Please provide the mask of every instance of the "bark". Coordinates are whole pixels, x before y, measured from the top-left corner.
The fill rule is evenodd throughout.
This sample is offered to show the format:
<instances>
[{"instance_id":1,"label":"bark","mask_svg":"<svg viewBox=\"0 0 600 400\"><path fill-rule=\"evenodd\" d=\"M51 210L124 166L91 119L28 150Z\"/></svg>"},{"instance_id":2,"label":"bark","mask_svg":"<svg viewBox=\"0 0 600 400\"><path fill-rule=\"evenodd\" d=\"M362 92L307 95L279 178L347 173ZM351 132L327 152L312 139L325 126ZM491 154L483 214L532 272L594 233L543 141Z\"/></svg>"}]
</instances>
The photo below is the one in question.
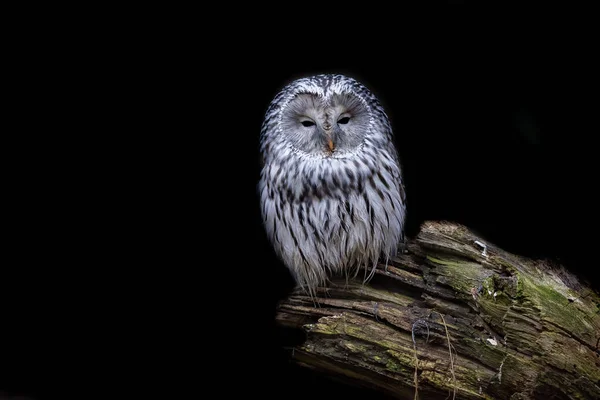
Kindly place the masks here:
<instances>
[{"instance_id":1,"label":"bark","mask_svg":"<svg viewBox=\"0 0 600 400\"><path fill-rule=\"evenodd\" d=\"M561 266L517 256L485 243L463 226L440 222L426 222L415 239L408 242L406 251L384 265L380 264L371 280L363 285L363 270L355 279L335 278L312 299L297 289L278 306L277 323L288 328L303 329L307 339L290 352L290 358L299 365L353 385L370 388L399 399L539 399L600 399L600 296Z\"/></svg>"}]
</instances>

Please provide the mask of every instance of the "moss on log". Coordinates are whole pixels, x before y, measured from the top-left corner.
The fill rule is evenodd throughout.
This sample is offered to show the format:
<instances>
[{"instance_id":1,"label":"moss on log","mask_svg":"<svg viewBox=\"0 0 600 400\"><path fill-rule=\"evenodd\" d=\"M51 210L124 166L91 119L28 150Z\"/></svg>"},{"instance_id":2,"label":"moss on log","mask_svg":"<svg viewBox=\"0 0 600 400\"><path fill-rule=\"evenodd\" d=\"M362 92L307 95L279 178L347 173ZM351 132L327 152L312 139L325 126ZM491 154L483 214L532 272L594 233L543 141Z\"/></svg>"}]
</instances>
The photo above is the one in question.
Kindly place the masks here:
<instances>
[{"instance_id":1,"label":"moss on log","mask_svg":"<svg viewBox=\"0 0 600 400\"><path fill-rule=\"evenodd\" d=\"M350 384L375 389L393 397L404 399L539 399L600 399L600 296L561 266L514 255L483 241L463 226L441 222L426 222L415 240L409 241L405 252L384 265L379 265L373 278L364 285L361 279L333 278L326 288L320 288L315 300L296 290L278 306L277 322L283 326L303 330L307 339L290 353L290 358L298 364Z\"/></svg>"}]
</instances>

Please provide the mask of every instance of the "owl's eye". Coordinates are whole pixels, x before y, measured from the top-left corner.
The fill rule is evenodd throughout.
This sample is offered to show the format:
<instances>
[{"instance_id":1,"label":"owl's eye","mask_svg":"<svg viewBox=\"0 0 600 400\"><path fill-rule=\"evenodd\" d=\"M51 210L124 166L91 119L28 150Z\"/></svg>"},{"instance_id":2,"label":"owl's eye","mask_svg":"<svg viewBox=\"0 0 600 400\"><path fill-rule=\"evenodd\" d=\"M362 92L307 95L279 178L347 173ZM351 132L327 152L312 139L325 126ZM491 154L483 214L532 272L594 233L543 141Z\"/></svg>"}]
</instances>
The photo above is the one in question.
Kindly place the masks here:
<instances>
[{"instance_id":1,"label":"owl's eye","mask_svg":"<svg viewBox=\"0 0 600 400\"><path fill-rule=\"evenodd\" d=\"M305 127L308 127L313 126L316 124L313 121L309 120L305 120L300 123Z\"/></svg>"},{"instance_id":2,"label":"owl's eye","mask_svg":"<svg viewBox=\"0 0 600 400\"><path fill-rule=\"evenodd\" d=\"M347 124L349 122L350 118L351 117L344 117L338 120L338 124Z\"/></svg>"}]
</instances>

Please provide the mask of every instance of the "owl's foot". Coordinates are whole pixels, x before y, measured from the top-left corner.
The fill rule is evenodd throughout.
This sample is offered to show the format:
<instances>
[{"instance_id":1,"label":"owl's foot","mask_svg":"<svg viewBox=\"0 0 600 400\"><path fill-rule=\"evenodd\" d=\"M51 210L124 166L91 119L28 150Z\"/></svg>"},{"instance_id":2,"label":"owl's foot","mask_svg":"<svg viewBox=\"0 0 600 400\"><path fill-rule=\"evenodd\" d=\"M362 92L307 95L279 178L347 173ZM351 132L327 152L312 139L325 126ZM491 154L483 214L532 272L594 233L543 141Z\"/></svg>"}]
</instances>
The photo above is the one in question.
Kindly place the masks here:
<instances>
[{"instance_id":1,"label":"owl's foot","mask_svg":"<svg viewBox=\"0 0 600 400\"><path fill-rule=\"evenodd\" d=\"M404 237L400 243L399 243L397 248L398 250L398 254L407 254L409 253L408 248L408 241L406 237ZM384 270L387 274L388 272L388 265L386 261Z\"/></svg>"},{"instance_id":2,"label":"owl's foot","mask_svg":"<svg viewBox=\"0 0 600 400\"><path fill-rule=\"evenodd\" d=\"M399 254L408 254L408 240L405 236L400 243L398 245L398 250Z\"/></svg>"}]
</instances>

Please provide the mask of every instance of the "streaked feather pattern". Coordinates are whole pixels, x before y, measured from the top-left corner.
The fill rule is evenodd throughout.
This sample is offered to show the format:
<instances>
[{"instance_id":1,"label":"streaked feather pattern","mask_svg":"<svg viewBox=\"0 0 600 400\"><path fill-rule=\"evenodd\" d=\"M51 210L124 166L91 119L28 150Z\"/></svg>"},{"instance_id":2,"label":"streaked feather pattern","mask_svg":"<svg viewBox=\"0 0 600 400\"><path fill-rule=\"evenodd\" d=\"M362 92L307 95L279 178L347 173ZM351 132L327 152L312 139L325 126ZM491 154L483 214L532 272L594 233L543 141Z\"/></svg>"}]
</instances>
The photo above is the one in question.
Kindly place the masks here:
<instances>
[{"instance_id":1,"label":"streaked feather pattern","mask_svg":"<svg viewBox=\"0 0 600 400\"><path fill-rule=\"evenodd\" d=\"M294 81L277 94L267 109L260 136L260 149L264 164L258 186L264 225L267 235L277 254L292 273L298 284L312 294L317 286L324 285L331 274L355 272L360 265L375 267L379 259L394 255L402 239L405 216L405 202L401 166L393 142L392 131L388 118L379 102L367 88L352 78L340 75L319 75ZM325 138L332 138L336 146L332 152L327 149ZM336 126L327 130L332 123Z\"/></svg>"}]
</instances>

